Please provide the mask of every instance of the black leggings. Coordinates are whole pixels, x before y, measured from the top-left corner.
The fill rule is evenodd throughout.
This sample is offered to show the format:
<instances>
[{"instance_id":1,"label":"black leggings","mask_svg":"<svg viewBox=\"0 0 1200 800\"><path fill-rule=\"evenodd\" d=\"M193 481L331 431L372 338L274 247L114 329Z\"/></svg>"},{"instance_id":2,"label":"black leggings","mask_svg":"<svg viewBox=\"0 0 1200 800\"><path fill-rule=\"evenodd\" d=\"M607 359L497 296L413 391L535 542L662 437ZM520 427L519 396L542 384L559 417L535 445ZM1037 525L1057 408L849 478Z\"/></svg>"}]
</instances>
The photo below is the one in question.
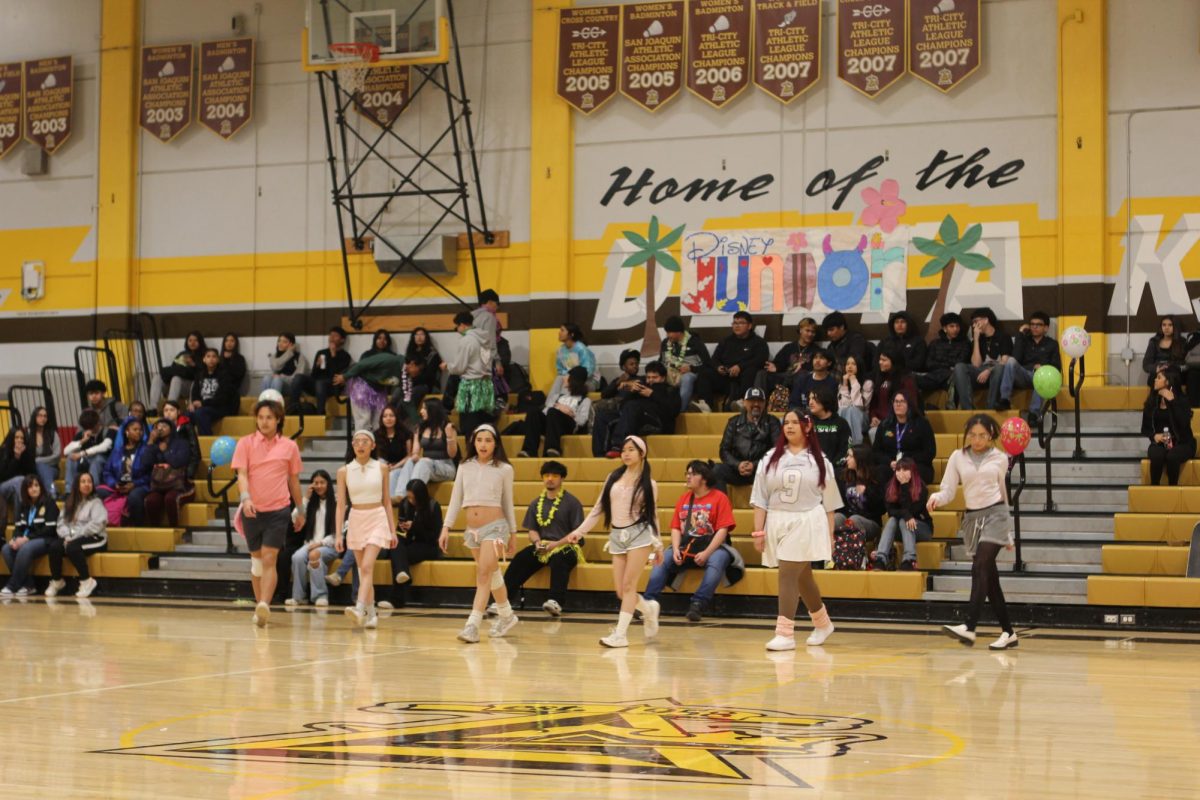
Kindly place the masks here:
<instances>
[{"instance_id":1,"label":"black leggings","mask_svg":"<svg viewBox=\"0 0 1200 800\"><path fill-rule=\"evenodd\" d=\"M65 543L61 538L54 538L51 542L48 555L52 580L62 580L62 571L64 556L70 561L77 571L80 581L87 581L90 576L87 559L90 554L101 552L106 549L106 544L97 545L97 540L90 537L84 538L80 537Z\"/></svg>"},{"instance_id":2,"label":"black leggings","mask_svg":"<svg viewBox=\"0 0 1200 800\"><path fill-rule=\"evenodd\" d=\"M973 561L971 590L966 625L969 630L974 631L977 625L985 599L989 600L998 622L1003 631L1012 634L1012 628L1000 581L1000 577L996 562L997 556L1003 545L987 542L979 542Z\"/></svg>"},{"instance_id":3,"label":"black leggings","mask_svg":"<svg viewBox=\"0 0 1200 800\"><path fill-rule=\"evenodd\" d=\"M1148 448L1148 457L1150 461L1150 471L1151 485L1159 485L1165 465L1169 485L1178 486L1182 465L1195 456L1196 446L1195 441L1184 444L1176 444L1171 450L1158 443L1151 443Z\"/></svg>"}]
</instances>

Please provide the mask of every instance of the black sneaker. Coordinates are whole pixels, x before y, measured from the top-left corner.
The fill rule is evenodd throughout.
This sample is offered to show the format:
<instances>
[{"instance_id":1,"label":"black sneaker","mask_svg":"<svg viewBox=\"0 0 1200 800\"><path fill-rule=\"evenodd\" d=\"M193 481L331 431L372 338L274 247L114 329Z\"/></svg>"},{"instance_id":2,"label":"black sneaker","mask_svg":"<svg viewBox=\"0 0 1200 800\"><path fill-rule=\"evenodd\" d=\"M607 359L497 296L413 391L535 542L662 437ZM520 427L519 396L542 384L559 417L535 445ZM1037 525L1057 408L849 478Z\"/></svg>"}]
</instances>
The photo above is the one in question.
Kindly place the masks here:
<instances>
[{"instance_id":1,"label":"black sneaker","mask_svg":"<svg viewBox=\"0 0 1200 800\"><path fill-rule=\"evenodd\" d=\"M880 571L887 571L891 569L891 565L887 559L881 556L877 556L874 562L875 570Z\"/></svg>"},{"instance_id":2,"label":"black sneaker","mask_svg":"<svg viewBox=\"0 0 1200 800\"><path fill-rule=\"evenodd\" d=\"M915 562L911 560L906 559L902 561L900 567L900 571L915 571Z\"/></svg>"},{"instance_id":3,"label":"black sneaker","mask_svg":"<svg viewBox=\"0 0 1200 800\"><path fill-rule=\"evenodd\" d=\"M994 406L994 410L999 411L1006 411L1011 408L1011 404L1009 400L1001 399L996 402Z\"/></svg>"},{"instance_id":4,"label":"black sneaker","mask_svg":"<svg viewBox=\"0 0 1200 800\"><path fill-rule=\"evenodd\" d=\"M696 602L692 602L690 605L686 615L687 620L691 622L697 622L702 621L702 607L700 603Z\"/></svg>"}]
</instances>

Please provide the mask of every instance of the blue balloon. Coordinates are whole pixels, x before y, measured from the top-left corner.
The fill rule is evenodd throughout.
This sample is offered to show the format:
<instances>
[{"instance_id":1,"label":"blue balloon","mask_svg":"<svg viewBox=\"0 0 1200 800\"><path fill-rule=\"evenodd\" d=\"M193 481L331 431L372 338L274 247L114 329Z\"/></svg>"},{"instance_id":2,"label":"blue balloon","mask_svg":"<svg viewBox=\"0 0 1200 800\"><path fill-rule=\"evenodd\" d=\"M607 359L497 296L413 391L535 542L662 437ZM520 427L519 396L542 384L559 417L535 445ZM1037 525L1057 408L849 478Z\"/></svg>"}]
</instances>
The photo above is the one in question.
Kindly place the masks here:
<instances>
[{"instance_id":1,"label":"blue balloon","mask_svg":"<svg viewBox=\"0 0 1200 800\"><path fill-rule=\"evenodd\" d=\"M213 444L210 450L210 459L213 465L218 466L226 466L231 462L236 446L236 440L229 436L220 436Z\"/></svg>"}]
</instances>

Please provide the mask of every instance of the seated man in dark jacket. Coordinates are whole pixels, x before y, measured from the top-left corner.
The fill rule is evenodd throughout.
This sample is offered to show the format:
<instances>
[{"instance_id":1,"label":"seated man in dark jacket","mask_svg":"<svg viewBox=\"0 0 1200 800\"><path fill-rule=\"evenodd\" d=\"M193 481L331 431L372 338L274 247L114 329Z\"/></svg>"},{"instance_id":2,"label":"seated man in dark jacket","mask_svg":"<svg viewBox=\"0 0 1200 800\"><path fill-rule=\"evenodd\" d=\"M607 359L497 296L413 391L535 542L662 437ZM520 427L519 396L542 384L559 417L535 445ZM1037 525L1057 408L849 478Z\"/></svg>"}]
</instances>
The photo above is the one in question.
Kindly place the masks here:
<instances>
[{"instance_id":1,"label":"seated man in dark jacket","mask_svg":"<svg viewBox=\"0 0 1200 800\"><path fill-rule=\"evenodd\" d=\"M661 362L656 361L647 365L645 382L634 389L631 397L623 403L610 442L622 442L627 436L636 435L668 434L673 432L679 405L678 395L667 383L667 369ZM605 454L610 458L617 458L621 453L615 449L609 449Z\"/></svg>"},{"instance_id":2,"label":"seated man in dark jacket","mask_svg":"<svg viewBox=\"0 0 1200 800\"><path fill-rule=\"evenodd\" d=\"M620 355L619 362L622 372L604 387L601 393L601 399L593 404L594 412L592 430L592 452L595 457L602 457L608 452L610 435L620 412L621 406L634 394L634 390L645 381L639 375L641 353L636 350L623 350Z\"/></svg>"},{"instance_id":3,"label":"seated man in dark jacket","mask_svg":"<svg viewBox=\"0 0 1200 800\"><path fill-rule=\"evenodd\" d=\"M860 332L849 330L845 316L839 311L834 311L824 318L822 325L829 343L826 348L834 357L834 363L841 364L850 356L854 357L859 366L860 377L874 368L873 358L867 359L869 349L867 341Z\"/></svg>"},{"instance_id":4,"label":"seated man in dark jacket","mask_svg":"<svg viewBox=\"0 0 1200 800\"><path fill-rule=\"evenodd\" d=\"M1014 340L1012 355L1004 364L999 389L999 399L995 406L996 410L1006 410L1011 407L1010 400L1013 388L1031 388L1033 384L1033 373L1043 365L1053 366L1061 372L1062 366L1058 340L1047 335L1050 319L1045 312L1035 311L1029 317L1028 329L1018 333ZM1029 409L1030 417L1036 421L1044 401L1041 396L1033 391Z\"/></svg>"},{"instance_id":5,"label":"seated man in dark jacket","mask_svg":"<svg viewBox=\"0 0 1200 800\"><path fill-rule=\"evenodd\" d=\"M711 411L711 387L713 371L707 347L697 334L687 330L681 317L673 316L666 321L664 328L666 335L661 344L661 359L668 370L668 383L679 391L681 410L686 412L691 404L704 413Z\"/></svg>"},{"instance_id":6,"label":"seated man in dark jacket","mask_svg":"<svg viewBox=\"0 0 1200 800\"><path fill-rule=\"evenodd\" d=\"M961 315L955 312L949 312L942 315L939 321L940 329L936 339L928 345L923 370L913 369L917 387L924 392L941 390L948 388L955 366L960 363L968 363L971 355L972 344L964 332Z\"/></svg>"},{"instance_id":7,"label":"seated man in dark jacket","mask_svg":"<svg viewBox=\"0 0 1200 800\"><path fill-rule=\"evenodd\" d=\"M755 385L755 381L769 359L769 346L754 330L754 319L748 312L738 311L733 316L731 334L718 345L712 356L712 366L715 371L714 389L717 394L725 394L727 408L744 396L747 390Z\"/></svg>"},{"instance_id":8,"label":"seated man in dark jacket","mask_svg":"<svg viewBox=\"0 0 1200 800\"><path fill-rule=\"evenodd\" d=\"M903 353L908 369L913 372L921 371L924 367L927 353L926 343L919 334L917 323L907 311L898 311L891 314L888 321L889 334L879 341L879 351L889 348Z\"/></svg>"},{"instance_id":9,"label":"seated man in dark jacket","mask_svg":"<svg viewBox=\"0 0 1200 800\"><path fill-rule=\"evenodd\" d=\"M776 444L781 432L781 423L777 418L765 413L766 397L760 388L750 388L744 395L742 413L728 421L722 439L719 452L721 461L714 469L714 487L724 492L728 485L748 485L753 483L758 462Z\"/></svg>"},{"instance_id":10,"label":"seated man in dark jacket","mask_svg":"<svg viewBox=\"0 0 1200 800\"><path fill-rule=\"evenodd\" d=\"M295 376L291 389L289 409L293 410L301 401L302 395L307 392L315 396L316 403L312 411L319 415L324 415L328 397L341 394L344 383L343 373L353 364L349 352L345 350L346 332L339 326L335 326L328 331L328 347L318 351L312 363L311 374Z\"/></svg>"}]
</instances>

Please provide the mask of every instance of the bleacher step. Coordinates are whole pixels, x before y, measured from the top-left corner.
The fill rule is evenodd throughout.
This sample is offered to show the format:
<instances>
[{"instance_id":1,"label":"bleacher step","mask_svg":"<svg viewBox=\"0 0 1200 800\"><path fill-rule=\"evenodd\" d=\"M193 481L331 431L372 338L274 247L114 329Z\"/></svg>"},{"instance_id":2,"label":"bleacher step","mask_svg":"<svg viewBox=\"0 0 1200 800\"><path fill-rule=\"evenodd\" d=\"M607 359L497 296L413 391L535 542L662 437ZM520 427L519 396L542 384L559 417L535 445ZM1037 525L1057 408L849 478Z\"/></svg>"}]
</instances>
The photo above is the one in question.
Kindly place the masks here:
<instances>
[{"instance_id":1,"label":"bleacher step","mask_svg":"<svg viewBox=\"0 0 1200 800\"><path fill-rule=\"evenodd\" d=\"M1006 590L1005 594L1006 602L1010 604L1014 603L1044 605L1087 605L1086 597L1079 597L1074 595L1024 593L1011 593ZM921 598L926 601L933 601L966 603L969 599L969 592L949 591L926 591Z\"/></svg>"},{"instance_id":2,"label":"bleacher step","mask_svg":"<svg viewBox=\"0 0 1200 800\"><path fill-rule=\"evenodd\" d=\"M1131 433L1140 433L1141 423L1141 414L1137 411L1082 411L1081 416L1081 428L1084 433L1099 431ZM1075 429L1075 416L1073 410L1060 410L1058 418L1058 434L1061 435L1065 431L1073 433Z\"/></svg>"},{"instance_id":3,"label":"bleacher step","mask_svg":"<svg viewBox=\"0 0 1200 800\"><path fill-rule=\"evenodd\" d=\"M1090 459L1079 461L1059 461L1054 458L1051 475L1055 484L1075 482L1079 483L1120 482L1127 484L1140 482L1141 478L1140 460L1127 460L1119 462L1096 462ZM1046 475L1046 467L1043 461L1026 460L1026 478L1029 483L1043 483Z\"/></svg>"},{"instance_id":4,"label":"bleacher step","mask_svg":"<svg viewBox=\"0 0 1200 800\"><path fill-rule=\"evenodd\" d=\"M1099 565L1047 562L1042 563L1026 560L1024 575L1032 575L1041 573L1048 574L1078 574L1082 575L1099 574L1100 570ZM972 566L972 562L968 560L943 560L939 566L940 570L952 573L970 573ZM1012 572L1013 562L998 563L998 568L1001 573Z\"/></svg>"},{"instance_id":5,"label":"bleacher step","mask_svg":"<svg viewBox=\"0 0 1200 800\"><path fill-rule=\"evenodd\" d=\"M168 581L175 580L225 581L249 581L249 575L247 569L243 568L238 570L217 571L213 570L166 570L160 569L142 571L140 578Z\"/></svg>"},{"instance_id":6,"label":"bleacher step","mask_svg":"<svg viewBox=\"0 0 1200 800\"><path fill-rule=\"evenodd\" d=\"M223 551L215 557L208 555L173 555L159 557L159 567L160 571L219 572L235 572L242 574L246 572L249 563L245 557L231 556L224 556Z\"/></svg>"},{"instance_id":7,"label":"bleacher step","mask_svg":"<svg viewBox=\"0 0 1200 800\"><path fill-rule=\"evenodd\" d=\"M1006 575L1001 577L1001 585L1007 599L1010 593L1014 595L1024 594L1065 595L1086 598L1087 588L1087 577L1033 577L1021 575ZM932 591L969 593L971 580L970 575L944 575L934 574L932 578Z\"/></svg>"},{"instance_id":8,"label":"bleacher step","mask_svg":"<svg viewBox=\"0 0 1200 800\"><path fill-rule=\"evenodd\" d=\"M1075 511L1085 511L1113 513L1128 511L1128 496L1123 486L1117 488L1096 486L1084 487L1065 485L1055 482L1052 491L1052 498L1059 513L1067 513ZM1039 485L1032 486L1026 485L1019 498L1022 509L1039 510L1043 508L1047 494L1046 489Z\"/></svg>"},{"instance_id":9,"label":"bleacher step","mask_svg":"<svg viewBox=\"0 0 1200 800\"><path fill-rule=\"evenodd\" d=\"M1101 546L1056 546L1023 544L1022 549L1022 558L1028 563L1044 565L1052 564L1063 565L1090 565L1098 573L1101 562ZM950 547L949 561L971 562L964 545L957 544ZM1015 559L1015 551L1002 550L997 559L998 564L1011 565ZM943 561L943 568L949 562Z\"/></svg>"}]
</instances>

